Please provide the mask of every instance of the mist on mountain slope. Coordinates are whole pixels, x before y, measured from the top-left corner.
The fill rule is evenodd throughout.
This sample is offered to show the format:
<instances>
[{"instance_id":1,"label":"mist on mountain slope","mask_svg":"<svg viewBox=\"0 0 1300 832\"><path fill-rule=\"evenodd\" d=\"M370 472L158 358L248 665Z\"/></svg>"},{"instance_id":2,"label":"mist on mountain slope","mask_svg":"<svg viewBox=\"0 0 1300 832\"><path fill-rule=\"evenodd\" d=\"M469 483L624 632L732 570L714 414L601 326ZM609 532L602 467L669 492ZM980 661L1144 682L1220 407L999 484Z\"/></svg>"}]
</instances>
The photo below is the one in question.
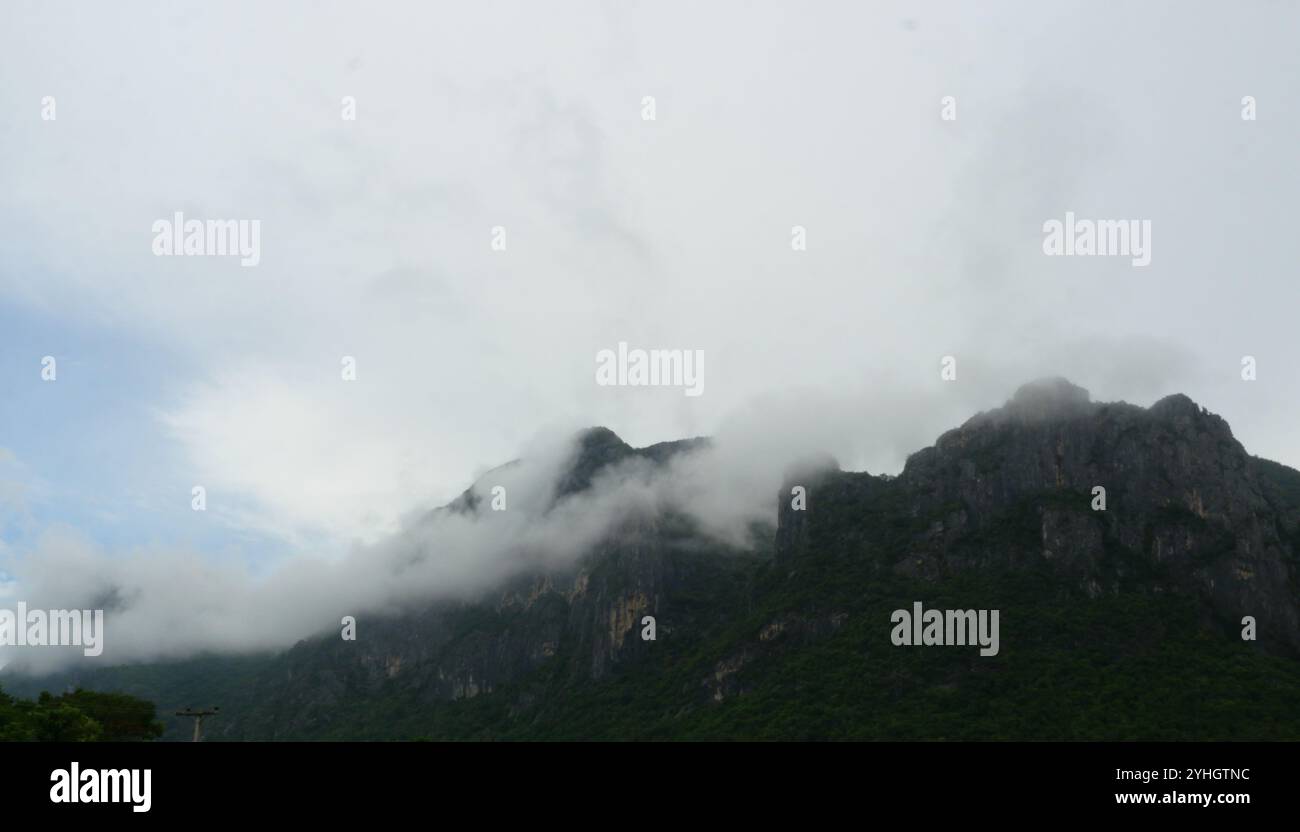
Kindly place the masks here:
<instances>
[{"instance_id":1,"label":"mist on mountain slope","mask_svg":"<svg viewBox=\"0 0 1300 832\"><path fill-rule=\"evenodd\" d=\"M759 404L727 421L717 437L676 453L663 465L635 455L599 469L586 490L560 495L556 485L576 463L582 433L549 431L533 439L515 462L488 470L453 506L414 513L399 533L374 545L358 545L338 560L303 553L262 574L230 560L219 562L195 552L148 551L112 556L70 533L49 533L36 550L19 559L7 595L36 609L105 609L104 655L84 660L80 648L0 648L0 664L22 658L12 669L42 674L82 660L111 664L186 657L203 651L238 652L286 647L305 637L339 629L343 616L355 616L363 629L366 616L389 615L440 599L470 599L524 572L560 569L571 564L629 516L674 510L693 518L703 535L732 546L746 546L754 522L775 523L780 482L791 469L816 457L851 458L870 440L873 455L908 444L917 451L941 433L929 425L941 418L953 426L937 398L897 395L874 407L859 402L850 420L842 408ZM1019 410L1054 412L1088 406L1088 392L1059 378L1024 385L1004 410L976 414L975 420ZM491 508L497 497L504 497L504 511ZM928 431L929 441L916 441L918 430ZM468 501L476 510L457 509Z\"/></svg>"},{"instance_id":2,"label":"mist on mountain slope","mask_svg":"<svg viewBox=\"0 0 1300 832\"><path fill-rule=\"evenodd\" d=\"M715 438L674 455L665 465L634 456L599 471L585 491L558 496L556 483L576 461L579 434L549 431L532 440L515 463L492 468L470 487L477 511L425 510L412 514L400 532L374 545L357 545L337 560L305 552L262 574L233 559L218 560L197 552L168 550L107 553L69 530L47 533L34 550L14 559L3 607L24 600L30 609L105 609L104 655L86 660L79 648L0 648L0 665L40 674L83 661L112 664L186 657L203 651L238 652L286 647L305 637L338 629L343 616L357 616L362 635L366 616L392 614L433 600L472 597L524 571L564 568L631 514L675 510L694 518L704 534L733 545L744 545L752 522L775 520L777 487L787 466L814 453L847 449L844 420L802 416L804 411L767 404L735 416ZM888 442L884 421L867 418L857 428ZM492 510L497 485L504 489L505 510Z\"/></svg>"}]
</instances>

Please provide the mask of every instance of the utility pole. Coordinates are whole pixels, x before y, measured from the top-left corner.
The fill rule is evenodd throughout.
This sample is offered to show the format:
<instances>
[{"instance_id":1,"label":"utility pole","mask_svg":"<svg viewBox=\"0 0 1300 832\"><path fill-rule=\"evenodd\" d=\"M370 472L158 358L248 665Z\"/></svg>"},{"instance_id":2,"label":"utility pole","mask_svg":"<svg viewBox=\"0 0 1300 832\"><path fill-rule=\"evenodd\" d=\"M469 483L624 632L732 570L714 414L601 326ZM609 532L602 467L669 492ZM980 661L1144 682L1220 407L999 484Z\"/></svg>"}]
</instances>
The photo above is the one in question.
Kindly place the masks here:
<instances>
[{"instance_id":1,"label":"utility pole","mask_svg":"<svg viewBox=\"0 0 1300 832\"><path fill-rule=\"evenodd\" d=\"M195 719L193 742L200 742L202 737L202 724L204 717L217 715L220 709L219 707L215 707L211 710L204 710L188 707L174 713L178 716L191 717Z\"/></svg>"}]
</instances>

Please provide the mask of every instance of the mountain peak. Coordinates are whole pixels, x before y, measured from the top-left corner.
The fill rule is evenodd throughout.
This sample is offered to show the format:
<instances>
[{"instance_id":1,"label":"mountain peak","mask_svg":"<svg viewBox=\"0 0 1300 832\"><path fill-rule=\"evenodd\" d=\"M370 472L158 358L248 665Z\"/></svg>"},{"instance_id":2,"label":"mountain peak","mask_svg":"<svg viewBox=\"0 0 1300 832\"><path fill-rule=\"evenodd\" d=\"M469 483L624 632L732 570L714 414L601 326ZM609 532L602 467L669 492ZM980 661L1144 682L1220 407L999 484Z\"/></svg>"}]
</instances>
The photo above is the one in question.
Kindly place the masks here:
<instances>
[{"instance_id":1,"label":"mountain peak","mask_svg":"<svg viewBox=\"0 0 1300 832\"><path fill-rule=\"evenodd\" d=\"M634 453L634 449L608 428L597 426L581 431L577 436L571 465L558 481L556 493L557 499L587 489L596 473L605 467L615 464Z\"/></svg>"},{"instance_id":2,"label":"mountain peak","mask_svg":"<svg viewBox=\"0 0 1300 832\"><path fill-rule=\"evenodd\" d=\"M1090 392L1084 388L1074 384L1062 377L1050 377L1032 381L1021 386L1015 393L1006 407L1022 415L1034 417L1045 417L1067 415L1087 410L1091 403Z\"/></svg>"},{"instance_id":3,"label":"mountain peak","mask_svg":"<svg viewBox=\"0 0 1300 832\"><path fill-rule=\"evenodd\" d=\"M1167 396L1152 404L1149 410L1155 416L1171 418L1177 418L1181 416L1192 417L1201 415L1202 410L1196 402L1186 395L1180 393Z\"/></svg>"},{"instance_id":4,"label":"mountain peak","mask_svg":"<svg viewBox=\"0 0 1300 832\"><path fill-rule=\"evenodd\" d=\"M613 448L630 448L614 431L602 426L594 426L581 431L577 435L576 439L580 453Z\"/></svg>"}]
</instances>

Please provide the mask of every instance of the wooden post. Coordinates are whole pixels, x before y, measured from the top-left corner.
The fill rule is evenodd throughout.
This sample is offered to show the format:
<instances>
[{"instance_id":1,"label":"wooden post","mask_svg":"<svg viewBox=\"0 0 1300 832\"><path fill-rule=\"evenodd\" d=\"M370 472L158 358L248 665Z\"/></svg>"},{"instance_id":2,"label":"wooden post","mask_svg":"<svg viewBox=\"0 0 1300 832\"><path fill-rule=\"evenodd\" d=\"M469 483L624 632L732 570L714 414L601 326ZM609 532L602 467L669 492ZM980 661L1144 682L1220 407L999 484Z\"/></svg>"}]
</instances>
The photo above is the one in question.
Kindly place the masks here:
<instances>
[{"instance_id":1,"label":"wooden post","mask_svg":"<svg viewBox=\"0 0 1300 832\"><path fill-rule=\"evenodd\" d=\"M204 717L217 715L220 709L215 707L211 710L200 710L188 707L185 709L175 712L177 716L193 717L195 720L193 742L200 742L202 737L202 722Z\"/></svg>"}]
</instances>

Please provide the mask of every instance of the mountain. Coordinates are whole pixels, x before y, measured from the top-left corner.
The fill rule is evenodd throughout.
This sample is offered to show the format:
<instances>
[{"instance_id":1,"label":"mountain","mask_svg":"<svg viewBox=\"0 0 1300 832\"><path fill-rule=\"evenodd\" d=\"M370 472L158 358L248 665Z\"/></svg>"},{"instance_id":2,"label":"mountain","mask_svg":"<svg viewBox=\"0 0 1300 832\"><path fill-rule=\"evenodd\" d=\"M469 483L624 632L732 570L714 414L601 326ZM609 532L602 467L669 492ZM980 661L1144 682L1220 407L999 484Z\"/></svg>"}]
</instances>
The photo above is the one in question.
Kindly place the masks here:
<instances>
[{"instance_id":1,"label":"mountain","mask_svg":"<svg viewBox=\"0 0 1300 832\"><path fill-rule=\"evenodd\" d=\"M472 601L431 603L415 612L363 619L354 643L330 632L281 653L77 671L36 681L6 674L2 684L15 692L76 684L151 698L165 714L184 704L221 704L224 714L204 725L212 739L853 738L880 739L1300 739L1300 472L1247 454L1224 420L1177 394L1148 407L1098 402L1063 379L1026 384L1004 407L975 416L910 457L898 477L843 471L829 458L793 466L775 499L774 526L755 527L749 545L724 545L706 535L690 515L670 510L632 514L568 567L535 570ZM912 647L893 643L894 613L918 603L936 610L997 610L1001 645L994 656L972 646ZM633 449L606 428L583 433L575 460L556 483L556 502L589 491L602 471L633 458L656 467L709 446L702 438ZM442 511L487 512L473 488ZM644 616L655 618L655 640L642 639ZM1246 616L1253 617L1256 639L1243 639ZM186 725L172 721L168 736L184 737Z\"/></svg>"}]
</instances>

